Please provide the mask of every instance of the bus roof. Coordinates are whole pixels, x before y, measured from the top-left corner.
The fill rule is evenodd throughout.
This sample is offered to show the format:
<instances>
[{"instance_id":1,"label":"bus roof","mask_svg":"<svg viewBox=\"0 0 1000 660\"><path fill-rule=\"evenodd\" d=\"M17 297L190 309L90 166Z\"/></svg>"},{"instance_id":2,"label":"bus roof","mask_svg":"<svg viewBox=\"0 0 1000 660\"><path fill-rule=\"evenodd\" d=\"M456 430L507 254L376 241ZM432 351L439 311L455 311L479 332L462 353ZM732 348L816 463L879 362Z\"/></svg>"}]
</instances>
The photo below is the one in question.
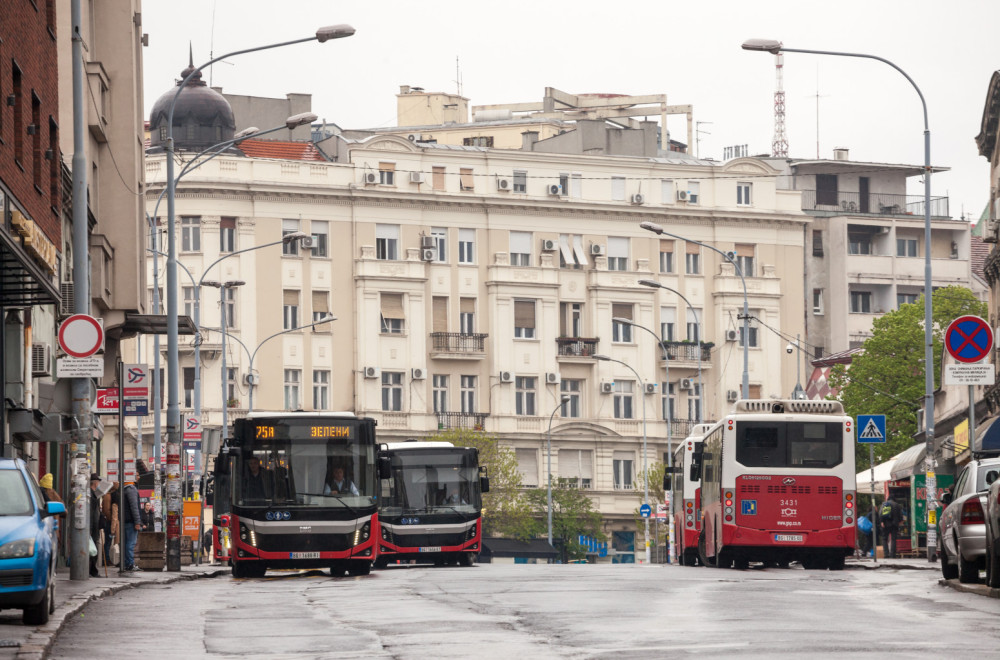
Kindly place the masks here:
<instances>
[{"instance_id":1,"label":"bus roof","mask_svg":"<svg viewBox=\"0 0 1000 660\"><path fill-rule=\"evenodd\" d=\"M330 418L358 419L355 413L347 411L316 411L312 412L300 411L255 411L245 414L245 419L267 418L280 417L305 418L313 417Z\"/></svg>"},{"instance_id":2,"label":"bus roof","mask_svg":"<svg viewBox=\"0 0 1000 660\"><path fill-rule=\"evenodd\" d=\"M845 415L843 405L840 401L819 400L767 399L753 399L751 400L738 400L733 407L732 414L746 413L797 414L832 414Z\"/></svg>"},{"instance_id":3,"label":"bus roof","mask_svg":"<svg viewBox=\"0 0 1000 660\"><path fill-rule=\"evenodd\" d=\"M455 448L451 442L443 441L439 442L435 441L416 441L412 442L406 442L386 443L387 450L394 451L416 449L430 449Z\"/></svg>"}]
</instances>

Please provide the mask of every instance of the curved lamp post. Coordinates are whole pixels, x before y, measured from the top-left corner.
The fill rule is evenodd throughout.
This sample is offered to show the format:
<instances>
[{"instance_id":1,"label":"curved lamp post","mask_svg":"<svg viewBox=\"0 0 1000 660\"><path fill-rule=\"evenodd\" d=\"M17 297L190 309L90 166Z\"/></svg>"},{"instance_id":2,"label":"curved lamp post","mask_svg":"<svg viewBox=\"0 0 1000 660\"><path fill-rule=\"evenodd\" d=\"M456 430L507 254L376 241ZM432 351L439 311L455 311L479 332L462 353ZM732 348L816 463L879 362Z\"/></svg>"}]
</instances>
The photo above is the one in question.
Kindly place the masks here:
<instances>
[{"instance_id":1,"label":"curved lamp post","mask_svg":"<svg viewBox=\"0 0 1000 660\"><path fill-rule=\"evenodd\" d=\"M647 441L645 400L646 398L644 383L642 379L634 368L626 362L609 357L605 355L594 355L595 360L614 362L622 365L626 367L635 374L639 386L643 409L643 460L644 482L644 504L649 507L648 486L648 464ZM649 519L647 516L644 520L645 559L646 564L650 564L651 554L649 539Z\"/></svg>"},{"instance_id":2,"label":"curved lamp post","mask_svg":"<svg viewBox=\"0 0 1000 660\"><path fill-rule=\"evenodd\" d=\"M248 412L253 412L253 389L257 382L257 378L253 373L253 362L258 351L266 342L278 336L306 328L330 322L337 320L337 317L330 315L308 324L286 329L280 332L273 334L261 341L255 349L250 355L248 371L249 377L249 405Z\"/></svg>"},{"instance_id":3,"label":"curved lamp post","mask_svg":"<svg viewBox=\"0 0 1000 660\"><path fill-rule=\"evenodd\" d=\"M547 467L548 477L547 484L548 542L551 547L553 543L553 526L552 503L552 471L551 460L552 456L551 445L551 429L554 416L556 412L561 410L564 405L572 399L568 394L562 394L559 405L554 408L550 416L547 435Z\"/></svg>"},{"instance_id":4,"label":"curved lamp post","mask_svg":"<svg viewBox=\"0 0 1000 660\"><path fill-rule=\"evenodd\" d=\"M936 481L934 473L934 379L932 295L931 236L931 218L930 205L931 189L930 136L927 105L921 90L910 76L898 66L887 59L875 55L849 52L787 48L778 40L750 39L742 44L743 50L768 52L776 55L783 52L790 52L870 59L876 60L888 65L904 76L917 93L922 106L924 125L923 139L924 153L924 262L924 300L925 384L924 421L926 448L925 466L927 496L927 561L935 561L937 527L929 522L935 511L936 493Z\"/></svg>"}]
</instances>

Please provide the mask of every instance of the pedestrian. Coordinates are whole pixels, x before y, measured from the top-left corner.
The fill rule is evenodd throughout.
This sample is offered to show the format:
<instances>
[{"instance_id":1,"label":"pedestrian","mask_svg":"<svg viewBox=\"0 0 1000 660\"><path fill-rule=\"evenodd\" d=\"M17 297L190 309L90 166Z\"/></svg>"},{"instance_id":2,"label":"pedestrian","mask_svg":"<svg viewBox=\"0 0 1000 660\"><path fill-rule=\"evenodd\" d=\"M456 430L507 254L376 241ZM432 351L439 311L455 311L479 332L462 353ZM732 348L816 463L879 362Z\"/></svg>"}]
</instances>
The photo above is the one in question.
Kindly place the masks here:
<instances>
[{"instance_id":1,"label":"pedestrian","mask_svg":"<svg viewBox=\"0 0 1000 660\"><path fill-rule=\"evenodd\" d=\"M90 515L90 531L91 539L96 549L100 547L100 538L101 530L103 525L101 507L101 499L98 495L97 490L101 480L101 476L95 473L90 476L90 491L89 495ZM90 556L90 569L89 573L91 578L98 578L102 577L98 569L98 556L96 553Z\"/></svg>"},{"instance_id":2,"label":"pedestrian","mask_svg":"<svg viewBox=\"0 0 1000 660\"><path fill-rule=\"evenodd\" d=\"M105 537L104 551L105 555L105 565L120 566L120 555L118 509L117 483L112 483L110 489L101 497L102 527ZM118 558L115 557L115 546L118 546Z\"/></svg>"},{"instance_id":3,"label":"pedestrian","mask_svg":"<svg viewBox=\"0 0 1000 660\"><path fill-rule=\"evenodd\" d=\"M147 500L144 504L141 514L142 522L142 531L154 531L154 514L151 502Z\"/></svg>"},{"instance_id":4,"label":"pedestrian","mask_svg":"<svg viewBox=\"0 0 1000 660\"><path fill-rule=\"evenodd\" d=\"M53 488L53 474L47 473L39 480L39 484L46 502L57 502L61 503L65 506L64 502L59 495ZM62 548L62 529L65 524L66 516L65 512L58 514L57 537L60 549Z\"/></svg>"},{"instance_id":5,"label":"pedestrian","mask_svg":"<svg viewBox=\"0 0 1000 660\"><path fill-rule=\"evenodd\" d=\"M888 498L883 503L879 509L879 521L884 540L885 554L886 558L895 558L897 554L897 544L900 524L902 519L902 511L900 506L894 499Z\"/></svg>"},{"instance_id":6,"label":"pedestrian","mask_svg":"<svg viewBox=\"0 0 1000 660\"><path fill-rule=\"evenodd\" d=\"M121 567L123 572L132 572L141 570L134 564L134 553L139 531L142 527L142 521L139 506L139 496L134 481L126 481L122 496L123 516L123 534L124 544L122 548Z\"/></svg>"}]
</instances>

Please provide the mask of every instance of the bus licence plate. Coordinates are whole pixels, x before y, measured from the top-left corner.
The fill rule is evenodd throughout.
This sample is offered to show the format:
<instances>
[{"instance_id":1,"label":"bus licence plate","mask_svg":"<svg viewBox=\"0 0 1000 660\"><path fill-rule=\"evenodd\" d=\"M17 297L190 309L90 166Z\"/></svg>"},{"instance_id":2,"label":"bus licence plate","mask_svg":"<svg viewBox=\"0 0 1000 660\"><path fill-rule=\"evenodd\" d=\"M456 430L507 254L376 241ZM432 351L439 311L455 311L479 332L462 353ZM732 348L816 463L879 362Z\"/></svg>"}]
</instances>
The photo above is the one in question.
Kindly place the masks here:
<instances>
[{"instance_id":1,"label":"bus licence plate","mask_svg":"<svg viewBox=\"0 0 1000 660\"><path fill-rule=\"evenodd\" d=\"M320 552L293 552L289 554L291 559L316 559L320 558Z\"/></svg>"},{"instance_id":2,"label":"bus licence plate","mask_svg":"<svg viewBox=\"0 0 1000 660\"><path fill-rule=\"evenodd\" d=\"M440 552L442 547L438 546L430 546L428 547L420 547L419 550L421 552Z\"/></svg>"},{"instance_id":3,"label":"bus licence plate","mask_svg":"<svg viewBox=\"0 0 1000 660\"><path fill-rule=\"evenodd\" d=\"M802 542L804 539L803 535L799 534L776 534L774 538L776 542Z\"/></svg>"}]
</instances>

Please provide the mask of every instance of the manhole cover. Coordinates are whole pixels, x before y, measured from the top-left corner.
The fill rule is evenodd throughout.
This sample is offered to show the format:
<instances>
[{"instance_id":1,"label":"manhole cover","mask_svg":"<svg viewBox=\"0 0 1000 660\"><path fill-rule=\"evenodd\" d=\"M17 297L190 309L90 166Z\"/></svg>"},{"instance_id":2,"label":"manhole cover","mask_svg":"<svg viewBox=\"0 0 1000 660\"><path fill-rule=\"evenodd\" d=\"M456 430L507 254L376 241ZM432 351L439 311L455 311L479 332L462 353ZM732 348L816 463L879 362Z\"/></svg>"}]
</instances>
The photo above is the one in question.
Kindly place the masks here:
<instances>
[{"instance_id":1,"label":"manhole cover","mask_svg":"<svg viewBox=\"0 0 1000 660\"><path fill-rule=\"evenodd\" d=\"M0 648L9 648L18 647L21 645L19 641L6 639L0 639Z\"/></svg>"}]
</instances>

